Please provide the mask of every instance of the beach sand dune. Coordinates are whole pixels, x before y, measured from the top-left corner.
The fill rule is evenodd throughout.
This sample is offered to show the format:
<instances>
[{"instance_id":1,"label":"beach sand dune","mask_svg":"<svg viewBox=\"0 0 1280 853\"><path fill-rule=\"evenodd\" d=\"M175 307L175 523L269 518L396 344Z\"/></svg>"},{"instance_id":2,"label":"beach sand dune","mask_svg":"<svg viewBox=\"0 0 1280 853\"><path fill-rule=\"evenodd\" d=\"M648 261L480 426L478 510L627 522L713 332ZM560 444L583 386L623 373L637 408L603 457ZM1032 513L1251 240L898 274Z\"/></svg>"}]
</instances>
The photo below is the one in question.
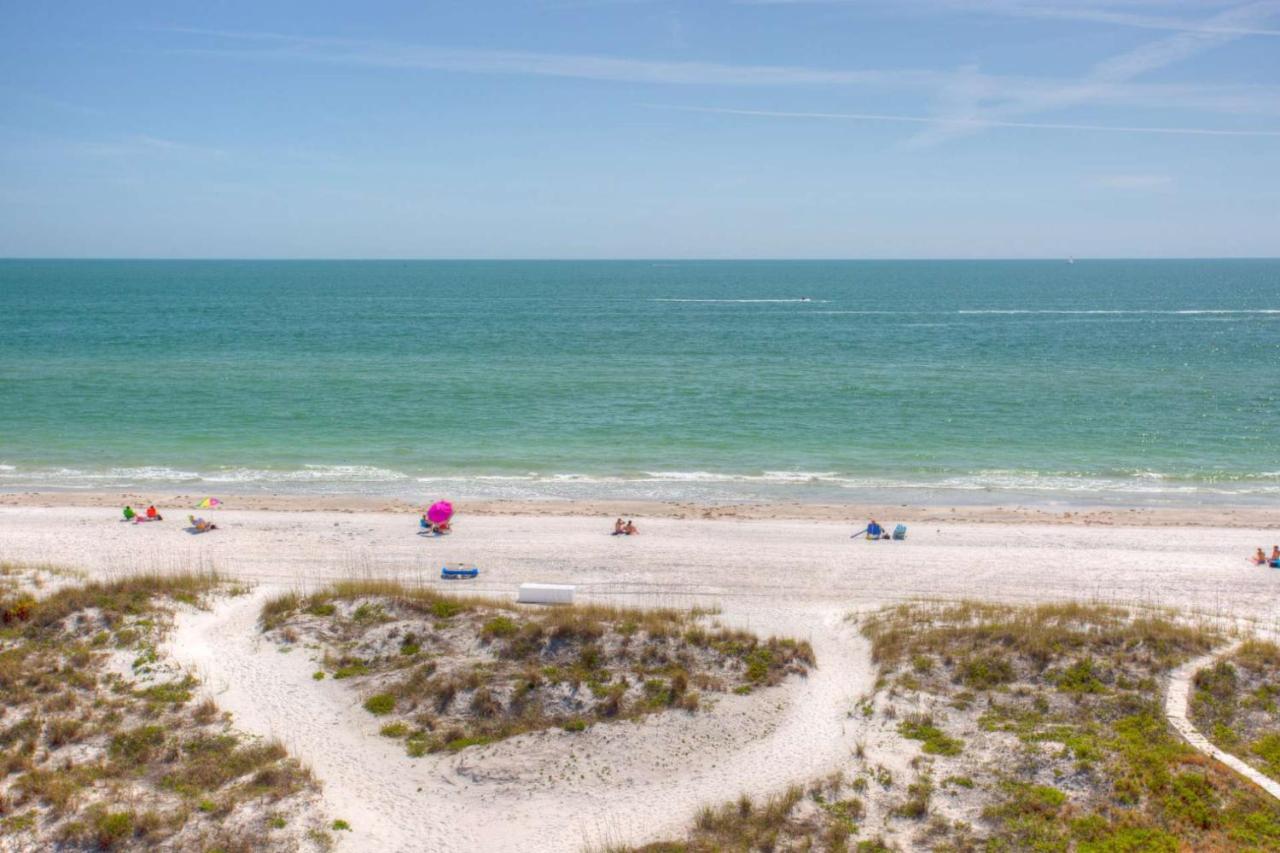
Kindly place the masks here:
<instances>
[{"instance_id":1,"label":"beach sand dune","mask_svg":"<svg viewBox=\"0 0 1280 853\"><path fill-rule=\"evenodd\" d=\"M855 611L914 597L962 597L1021 601L1079 599L1173 607L1227 618L1274 633L1280 572L1251 566L1244 556L1280 535L1266 530L1041 524L913 524L906 543L850 540L850 524L806 520L640 519L641 537L608 537L611 518L463 515L449 538L419 538L411 514L220 510L216 532L192 536L178 522L126 525L108 508L0 507L0 559L73 565L97 576L156 569L212 568L256 583L255 592L181 617L171 647L247 731L279 737L322 778L330 810L356 828L351 843L386 850L573 850L607 841L641 842L677 835L700 806L747 793L760 796L833 770L863 736L855 703L871 690L873 675L865 643L846 616ZM793 636L813 643L819 666L810 676L751 696L722 698L710 712L594 727L580 736L548 731L440 758L407 759L401 747L377 735L377 724L345 685L309 677L316 667L301 648L287 655L260 639L254 623L263 597L287 588L315 588L341 576L393 577L435 586L446 561L479 565L480 580L451 588L511 598L521 581L573 582L583 599L641 606L718 605L724 622L760 633Z\"/></svg>"}]
</instances>

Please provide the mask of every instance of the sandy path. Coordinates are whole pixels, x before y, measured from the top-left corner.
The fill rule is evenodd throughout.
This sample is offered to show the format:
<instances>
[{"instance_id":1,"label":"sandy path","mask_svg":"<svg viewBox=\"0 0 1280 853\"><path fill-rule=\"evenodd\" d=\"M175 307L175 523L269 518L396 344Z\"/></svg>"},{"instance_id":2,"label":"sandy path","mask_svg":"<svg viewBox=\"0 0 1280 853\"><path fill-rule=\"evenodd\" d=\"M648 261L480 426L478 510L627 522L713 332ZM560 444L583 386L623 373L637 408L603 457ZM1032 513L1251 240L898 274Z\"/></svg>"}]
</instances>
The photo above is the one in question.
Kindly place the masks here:
<instances>
[{"instance_id":1,"label":"sandy path","mask_svg":"<svg viewBox=\"0 0 1280 853\"><path fill-rule=\"evenodd\" d=\"M1186 663L1171 674L1165 698L1165 712L1170 724L1193 748L1229 767L1280 801L1280 784L1235 756L1222 750L1210 742L1189 720L1190 694L1195 674L1202 669L1213 665L1221 657L1232 654L1240 645L1235 644Z\"/></svg>"},{"instance_id":2,"label":"sandy path","mask_svg":"<svg viewBox=\"0 0 1280 853\"><path fill-rule=\"evenodd\" d=\"M262 584L256 595L230 601L211 613L183 617L173 651L199 673L244 729L279 737L321 776L332 811L357 828L348 843L360 849L573 850L601 840L645 841L676 833L701 804L724 801L744 790L761 794L833 770L861 735L848 711L871 684L865 645L842 617L852 610L917 596L968 597L1022 601L1072 598L1171 606L1239 620L1265 631L1277 630L1280 572L1250 566L1244 556L1280 537L1264 529L1155 528L1019 524L913 525L906 543L871 543L849 539L850 526L822 521L640 519L642 536L619 540L605 535L611 520L568 517L462 516L453 537L418 538L412 517L381 513L225 511L215 516L222 530L194 537L173 524L122 525L110 509L0 507L0 559L72 564L96 574L209 567ZM376 733L377 725L343 684L311 681L314 665L301 650L287 655L257 643L253 619L266 588L314 587L338 576L390 576L433 585L442 562L471 562L482 568L481 580L457 588L509 597L521 581L575 582L583 598L638 605L720 604L724 621L759 632L787 634L813 642L820 666L809 680L742 700L727 697L713 712L690 718L596 727L578 736L553 731L465 752L456 757L412 760Z\"/></svg>"},{"instance_id":3,"label":"sandy path","mask_svg":"<svg viewBox=\"0 0 1280 853\"><path fill-rule=\"evenodd\" d=\"M255 623L262 601L274 591L264 587L253 594L223 602L210 612L181 614L167 651L197 674L222 707L234 714L241 729L280 739L294 753L304 757L323 781L326 803L331 813L352 823L361 848L387 850L572 850L603 841L656 839L680 832L701 804L745 792L759 796L822 774L848 755L858 728L845 717L859 695L870 690L874 678L865 649L840 610L813 611L808 617L818 626L816 652L826 664L806 679L750 697L724 696L710 711L696 716L667 715L637 724L598 725L582 736L554 732L528 736L449 757L408 758L399 744L377 735L377 721L359 708L358 699L344 685L310 678L316 667L301 649L287 655L259 639Z\"/></svg>"}]
</instances>

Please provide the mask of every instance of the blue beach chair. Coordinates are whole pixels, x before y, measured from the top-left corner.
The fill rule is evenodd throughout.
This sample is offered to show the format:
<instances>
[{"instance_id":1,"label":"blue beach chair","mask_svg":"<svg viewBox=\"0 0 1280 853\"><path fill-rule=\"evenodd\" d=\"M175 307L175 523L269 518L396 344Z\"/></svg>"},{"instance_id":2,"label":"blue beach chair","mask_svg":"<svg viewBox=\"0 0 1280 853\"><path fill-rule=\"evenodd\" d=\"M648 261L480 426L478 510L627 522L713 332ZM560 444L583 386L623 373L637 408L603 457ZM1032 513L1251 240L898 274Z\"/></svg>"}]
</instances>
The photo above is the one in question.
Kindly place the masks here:
<instances>
[{"instance_id":1,"label":"blue beach chair","mask_svg":"<svg viewBox=\"0 0 1280 853\"><path fill-rule=\"evenodd\" d=\"M450 568L447 566L441 568L441 578L445 580L468 579L473 579L478 577L479 571L477 567L463 568Z\"/></svg>"}]
</instances>

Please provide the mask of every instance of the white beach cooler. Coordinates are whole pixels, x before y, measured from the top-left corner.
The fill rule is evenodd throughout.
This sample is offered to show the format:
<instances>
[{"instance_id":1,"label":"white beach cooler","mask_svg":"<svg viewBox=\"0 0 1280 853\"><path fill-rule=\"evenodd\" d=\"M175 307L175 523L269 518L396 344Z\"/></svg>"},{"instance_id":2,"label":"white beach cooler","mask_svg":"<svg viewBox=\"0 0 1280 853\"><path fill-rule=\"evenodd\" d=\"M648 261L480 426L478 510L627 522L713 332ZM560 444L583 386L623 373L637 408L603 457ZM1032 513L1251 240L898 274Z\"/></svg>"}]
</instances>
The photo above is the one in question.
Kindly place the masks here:
<instances>
[{"instance_id":1,"label":"white beach cooler","mask_svg":"<svg viewBox=\"0 0 1280 853\"><path fill-rule=\"evenodd\" d=\"M517 601L521 603L562 604L572 604L574 598L575 586L571 585L544 584L539 583L522 583L519 588Z\"/></svg>"}]
</instances>

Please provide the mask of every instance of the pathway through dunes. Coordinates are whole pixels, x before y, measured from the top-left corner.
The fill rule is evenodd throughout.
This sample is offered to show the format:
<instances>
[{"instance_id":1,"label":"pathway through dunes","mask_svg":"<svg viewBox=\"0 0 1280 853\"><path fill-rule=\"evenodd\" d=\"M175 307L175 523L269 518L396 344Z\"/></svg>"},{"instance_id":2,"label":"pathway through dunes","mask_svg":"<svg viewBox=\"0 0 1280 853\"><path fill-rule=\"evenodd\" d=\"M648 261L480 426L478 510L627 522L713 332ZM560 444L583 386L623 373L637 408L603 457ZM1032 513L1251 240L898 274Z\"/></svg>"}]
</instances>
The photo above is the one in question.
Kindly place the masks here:
<instances>
[{"instance_id":1,"label":"pathway through dunes","mask_svg":"<svg viewBox=\"0 0 1280 853\"><path fill-rule=\"evenodd\" d=\"M254 594L224 601L211 611L184 613L170 642L168 651L198 675L221 707L233 713L240 728L282 741L321 777L330 813L351 823L362 846L383 850L577 850L590 843L657 839L680 834L702 804L743 793L762 796L826 773L852 751L859 728L849 715L859 697L872 689L874 677L865 643L839 610L815 607L800 615L812 629L820 666L808 676L747 696L718 696L711 710L693 715L676 712L631 722L595 725L582 735L549 730L448 756L406 757L402 744L378 735L379 720L360 708L360 697L341 682L312 680L316 665L300 647L287 654L259 638L256 621L262 603L274 590L265 587Z\"/></svg>"},{"instance_id":2,"label":"pathway through dunes","mask_svg":"<svg viewBox=\"0 0 1280 853\"><path fill-rule=\"evenodd\" d=\"M278 737L321 777L331 813L353 825L352 845L387 850L578 850L591 843L648 841L678 835L700 805L722 802L744 791L760 795L825 774L848 756L863 734L853 707L874 683L867 646L846 617L852 611L915 596L962 597L1026 601L1070 598L1169 606L1235 619L1274 634L1280 572L1250 566L1243 557L1272 536L1260 530L1117 528L994 524L912 528L905 543L850 540L851 527L827 522L640 519L641 537L609 537L609 519L500 516L458 519L457 532L443 540L417 537L412 516L328 512L219 512L217 532L194 536L167 522L138 526L119 523L111 510L0 508L0 559L82 566L92 577L138 570L210 568L257 582L254 592L181 617L169 646L247 731ZM378 723L344 684L310 678L316 667L303 648L286 654L261 639L255 622L262 602L277 591L314 588L346 576L392 576L434 585L443 562L472 562L481 568L480 581L447 587L510 597L520 581L574 582L585 599L643 606L718 603L724 622L762 634L792 635L812 642L819 664L810 676L747 697L723 696L711 712L595 726L583 734L539 733L444 757L407 758L401 745L377 735Z\"/></svg>"}]
</instances>

